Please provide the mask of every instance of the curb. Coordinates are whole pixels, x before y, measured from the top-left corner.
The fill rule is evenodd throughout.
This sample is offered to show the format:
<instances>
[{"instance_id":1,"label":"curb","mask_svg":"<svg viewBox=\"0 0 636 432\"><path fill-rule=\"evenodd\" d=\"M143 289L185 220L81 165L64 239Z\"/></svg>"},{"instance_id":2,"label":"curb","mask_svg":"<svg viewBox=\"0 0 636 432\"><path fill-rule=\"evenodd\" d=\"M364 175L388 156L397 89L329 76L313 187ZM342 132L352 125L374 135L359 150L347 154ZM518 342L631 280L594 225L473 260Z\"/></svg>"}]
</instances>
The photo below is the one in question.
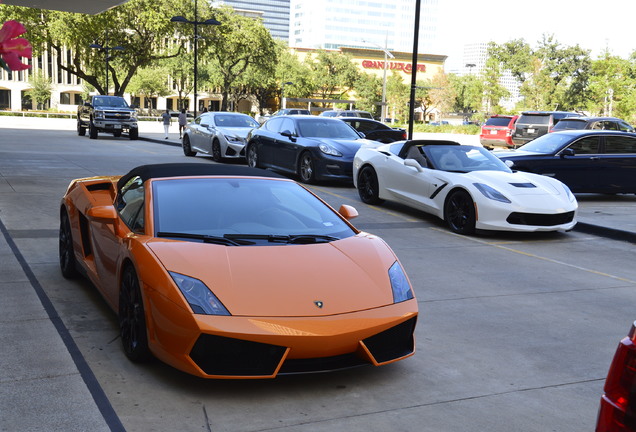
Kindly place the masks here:
<instances>
[{"instance_id":1,"label":"curb","mask_svg":"<svg viewBox=\"0 0 636 432\"><path fill-rule=\"evenodd\" d=\"M625 241L632 243L636 243L636 233L628 231L601 226L582 222L578 222L573 229L573 230L602 237L607 238L614 240Z\"/></svg>"},{"instance_id":2,"label":"curb","mask_svg":"<svg viewBox=\"0 0 636 432\"><path fill-rule=\"evenodd\" d=\"M168 140L163 140L152 138L147 138L139 136L138 139L139 140L150 142L167 145L178 147L182 147L180 143L176 143L172 141Z\"/></svg>"}]
</instances>

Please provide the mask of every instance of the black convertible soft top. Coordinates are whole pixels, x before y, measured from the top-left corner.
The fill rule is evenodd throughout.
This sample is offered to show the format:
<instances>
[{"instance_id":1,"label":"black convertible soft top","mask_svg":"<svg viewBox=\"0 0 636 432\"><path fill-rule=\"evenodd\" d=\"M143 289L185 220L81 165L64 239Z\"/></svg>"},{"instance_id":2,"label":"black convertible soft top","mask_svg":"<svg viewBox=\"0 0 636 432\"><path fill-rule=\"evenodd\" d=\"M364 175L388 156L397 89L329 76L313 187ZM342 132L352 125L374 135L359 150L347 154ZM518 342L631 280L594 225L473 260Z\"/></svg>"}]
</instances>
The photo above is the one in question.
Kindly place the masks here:
<instances>
[{"instance_id":1,"label":"black convertible soft top","mask_svg":"<svg viewBox=\"0 0 636 432\"><path fill-rule=\"evenodd\" d=\"M166 163L164 164L154 164L138 166L133 169L118 180L117 186L119 191L131 178L138 176L144 181L153 178L174 177L197 176L244 176L257 177L286 178L271 171L243 166L214 164L198 163Z\"/></svg>"}]
</instances>

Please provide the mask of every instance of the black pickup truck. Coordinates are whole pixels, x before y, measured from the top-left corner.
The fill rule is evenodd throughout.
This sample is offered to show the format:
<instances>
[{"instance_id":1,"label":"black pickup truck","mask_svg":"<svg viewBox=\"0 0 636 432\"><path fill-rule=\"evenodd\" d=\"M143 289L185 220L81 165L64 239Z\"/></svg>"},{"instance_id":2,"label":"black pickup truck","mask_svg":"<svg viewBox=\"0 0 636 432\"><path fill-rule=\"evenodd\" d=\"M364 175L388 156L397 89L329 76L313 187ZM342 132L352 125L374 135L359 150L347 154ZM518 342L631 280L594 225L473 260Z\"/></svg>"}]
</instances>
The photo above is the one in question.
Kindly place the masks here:
<instances>
[{"instance_id":1,"label":"black pickup truck","mask_svg":"<svg viewBox=\"0 0 636 432\"><path fill-rule=\"evenodd\" d=\"M134 106L129 106L125 99L119 96L96 95L92 97L90 102L86 102L82 105L78 106L77 119L77 131L79 136L84 136L88 128L90 139L96 139L99 132L111 133L116 137L121 136L122 132L127 132L130 139L135 141L138 137L138 127L136 111Z\"/></svg>"}]
</instances>

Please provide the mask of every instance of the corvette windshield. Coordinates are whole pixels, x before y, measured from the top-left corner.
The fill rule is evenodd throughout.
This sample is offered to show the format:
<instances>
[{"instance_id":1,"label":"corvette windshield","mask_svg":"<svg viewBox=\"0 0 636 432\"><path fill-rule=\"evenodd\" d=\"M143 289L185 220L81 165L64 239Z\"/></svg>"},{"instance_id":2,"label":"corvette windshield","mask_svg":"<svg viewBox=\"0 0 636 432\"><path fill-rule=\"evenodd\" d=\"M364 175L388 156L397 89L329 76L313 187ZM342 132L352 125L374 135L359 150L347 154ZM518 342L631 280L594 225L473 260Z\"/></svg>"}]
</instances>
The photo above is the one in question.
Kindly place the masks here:
<instances>
[{"instance_id":1,"label":"corvette windshield","mask_svg":"<svg viewBox=\"0 0 636 432\"><path fill-rule=\"evenodd\" d=\"M432 160L434 166L438 169L446 171L467 173L467 172L488 170L495 171L511 172L511 170L498 158L483 148L479 147L460 145L430 145L424 147L428 157Z\"/></svg>"},{"instance_id":2,"label":"corvette windshield","mask_svg":"<svg viewBox=\"0 0 636 432\"><path fill-rule=\"evenodd\" d=\"M287 181L251 178L184 178L153 181L153 195L155 234L162 237L171 237L203 242L232 245L222 239L235 239L238 245L259 244L298 244L331 241L355 235L354 231L335 213L314 196L298 184Z\"/></svg>"}]
</instances>

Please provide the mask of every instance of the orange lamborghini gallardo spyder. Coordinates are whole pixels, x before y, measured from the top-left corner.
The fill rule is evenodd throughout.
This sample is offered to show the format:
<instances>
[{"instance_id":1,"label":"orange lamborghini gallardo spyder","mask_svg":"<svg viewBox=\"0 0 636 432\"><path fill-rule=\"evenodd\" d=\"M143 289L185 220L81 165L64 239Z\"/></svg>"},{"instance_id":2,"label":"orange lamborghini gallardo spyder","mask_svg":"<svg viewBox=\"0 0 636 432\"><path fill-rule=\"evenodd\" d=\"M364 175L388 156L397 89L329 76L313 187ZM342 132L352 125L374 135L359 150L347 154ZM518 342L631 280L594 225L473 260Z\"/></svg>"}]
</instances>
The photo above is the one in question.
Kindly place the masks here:
<instances>
[{"instance_id":1,"label":"orange lamborghini gallardo spyder","mask_svg":"<svg viewBox=\"0 0 636 432\"><path fill-rule=\"evenodd\" d=\"M82 274L89 278L118 316L123 350L132 361L143 361L155 357L185 372L207 378L272 378L282 374L328 371L368 364L380 366L414 355L414 330L419 309L409 281L395 254L381 238L355 229L348 221L358 213L346 204L337 212L300 184L267 171L240 166L187 163L139 166L121 177L96 177L73 180L61 202L59 247L61 271L67 279Z\"/></svg>"}]
</instances>

